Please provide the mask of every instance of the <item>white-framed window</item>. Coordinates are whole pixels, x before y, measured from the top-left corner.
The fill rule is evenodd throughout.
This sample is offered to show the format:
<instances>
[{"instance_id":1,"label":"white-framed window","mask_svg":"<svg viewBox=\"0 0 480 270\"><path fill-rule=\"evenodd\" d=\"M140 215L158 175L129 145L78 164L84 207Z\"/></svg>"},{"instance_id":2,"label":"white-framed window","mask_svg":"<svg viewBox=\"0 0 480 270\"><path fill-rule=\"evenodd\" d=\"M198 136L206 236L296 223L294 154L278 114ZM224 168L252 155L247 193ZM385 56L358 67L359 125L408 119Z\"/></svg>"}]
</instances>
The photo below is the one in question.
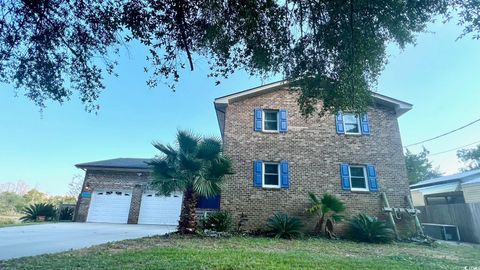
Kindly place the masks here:
<instances>
[{"instance_id":1,"label":"white-framed window","mask_svg":"<svg viewBox=\"0 0 480 270\"><path fill-rule=\"evenodd\" d=\"M280 174L279 163L267 162L263 162L262 188L263 187L270 188L280 188Z\"/></svg>"},{"instance_id":2,"label":"white-framed window","mask_svg":"<svg viewBox=\"0 0 480 270\"><path fill-rule=\"evenodd\" d=\"M279 111L277 110L263 110L263 122L262 127L263 131L268 132L278 132L279 130Z\"/></svg>"},{"instance_id":3,"label":"white-framed window","mask_svg":"<svg viewBox=\"0 0 480 270\"><path fill-rule=\"evenodd\" d=\"M369 191L368 186L368 180L367 176L366 167L365 166L357 165L351 165L349 166L349 170L350 186L352 191Z\"/></svg>"},{"instance_id":4,"label":"white-framed window","mask_svg":"<svg viewBox=\"0 0 480 270\"><path fill-rule=\"evenodd\" d=\"M343 124L344 126L345 134L357 135L361 135L361 129L360 118L358 114L350 113L346 113L344 114L343 115Z\"/></svg>"}]
</instances>

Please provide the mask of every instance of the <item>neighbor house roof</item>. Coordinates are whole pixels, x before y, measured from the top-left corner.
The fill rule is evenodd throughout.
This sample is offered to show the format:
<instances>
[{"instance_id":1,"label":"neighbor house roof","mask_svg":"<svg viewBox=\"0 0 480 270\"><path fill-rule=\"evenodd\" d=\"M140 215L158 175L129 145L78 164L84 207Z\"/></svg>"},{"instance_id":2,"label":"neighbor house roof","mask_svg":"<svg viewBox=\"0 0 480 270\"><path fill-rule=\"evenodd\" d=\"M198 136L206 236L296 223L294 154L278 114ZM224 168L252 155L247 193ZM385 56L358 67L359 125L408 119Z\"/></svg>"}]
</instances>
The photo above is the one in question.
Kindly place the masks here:
<instances>
[{"instance_id":1,"label":"neighbor house roof","mask_svg":"<svg viewBox=\"0 0 480 270\"><path fill-rule=\"evenodd\" d=\"M228 95L216 98L214 103L221 132L223 134L225 115L225 109L230 103L247 98L264 94L275 91L282 88L287 87L288 82L285 80L280 81L253 88L238 92ZM394 109L397 115L400 116L405 113L411 109L413 105L409 103L392 98L387 96L372 92L372 95L376 103L390 108Z\"/></svg>"},{"instance_id":2,"label":"neighbor house roof","mask_svg":"<svg viewBox=\"0 0 480 270\"><path fill-rule=\"evenodd\" d=\"M108 169L134 169L149 170L151 166L147 163L153 159L137 158L117 158L115 159L104 160L91 162L76 164L75 167L83 169L95 169L95 168L99 169L103 168Z\"/></svg>"},{"instance_id":3,"label":"neighbor house roof","mask_svg":"<svg viewBox=\"0 0 480 270\"><path fill-rule=\"evenodd\" d=\"M440 185L453 182L459 182L463 184L470 184L480 182L480 169L476 169L478 170L474 170L455 174L436 178L422 181L419 182L410 186L411 190L412 189L424 188L424 187Z\"/></svg>"}]
</instances>

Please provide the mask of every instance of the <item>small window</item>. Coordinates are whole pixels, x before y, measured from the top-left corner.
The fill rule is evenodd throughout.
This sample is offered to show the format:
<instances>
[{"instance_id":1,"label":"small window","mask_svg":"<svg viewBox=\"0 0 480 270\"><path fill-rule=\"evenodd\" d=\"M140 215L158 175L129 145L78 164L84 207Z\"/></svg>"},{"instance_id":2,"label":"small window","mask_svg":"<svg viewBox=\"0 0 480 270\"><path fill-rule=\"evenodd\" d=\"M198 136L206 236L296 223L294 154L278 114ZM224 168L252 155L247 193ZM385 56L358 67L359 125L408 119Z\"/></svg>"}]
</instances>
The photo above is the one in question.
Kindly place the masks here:
<instances>
[{"instance_id":1,"label":"small window","mask_svg":"<svg viewBox=\"0 0 480 270\"><path fill-rule=\"evenodd\" d=\"M366 170L364 166L349 166L350 179L351 189L353 191L368 191L367 179L366 174Z\"/></svg>"},{"instance_id":2,"label":"small window","mask_svg":"<svg viewBox=\"0 0 480 270\"><path fill-rule=\"evenodd\" d=\"M122 195L122 192L116 191L118 192L115 192L116 195Z\"/></svg>"},{"instance_id":3,"label":"small window","mask_svg":"<svg viewBox=\"0 0 480 270\"><path fill-rule=\"evenodd\" d=\"M130 196L130 194L128 193L124 193L124 196Z\"/></svg>"},{"instance_id":4,"label":"small window","mask_svg":"<svg viewBox=\"0 0 480 270\"><path fill-rule=\"evenodd\" d=\"M148 194L147 197L153 197L153 194Z\"/></svg>"},{"instance_id":5,"label":"small window","mask_svg":"<svg viewBox=\"0 0 480 270\"><path fill-rule=\"evenodd\" d=\"M263 113L264 115L263 120L264 118L263 125L263 131L267 131L274 132L278 131L278 111L276 110L264 110Z\"/></svg>"},{"instance_id":6,"label":"small window","mask_svg":"<svg viewBox=\"0 0 480 270\"><path fill-rule=\"evenodd\" d=\"M111 195L113 192L112 191L108 191L107 190L106 195Z\"/></svg>"},{"instance_id":7,"label":"small window","mask_svg":"<svg viewBox=\"0 0 480 270\"><path fill-rule=\"evenodd\" d=\"M99 192L96 194L100 195L103 195L103 192Z\"/></svg>"},{"instance_id":8,"label":"small window","mask_svg":"<svg viewBox=\"0 0 480 270\"><path fill-rule=\"evenodd\" d=\"M353 134L357 135L361 134L361 130L360 127L361 127L360 123L360 119L358 115L356 114L349 113L345 113L344 115L343 113L343 119L345 134Z\"/></svg>"},{"instance_id":9,"label":"small window","mask_svg":"<svg viewBox=\"0 0 480 270\"><path fill-rule=\"evenodd\" d=\"M279 172L279 164L277 163L263 163L263 187L278 188L280 187Z\"/></svg>"}]
</instances>

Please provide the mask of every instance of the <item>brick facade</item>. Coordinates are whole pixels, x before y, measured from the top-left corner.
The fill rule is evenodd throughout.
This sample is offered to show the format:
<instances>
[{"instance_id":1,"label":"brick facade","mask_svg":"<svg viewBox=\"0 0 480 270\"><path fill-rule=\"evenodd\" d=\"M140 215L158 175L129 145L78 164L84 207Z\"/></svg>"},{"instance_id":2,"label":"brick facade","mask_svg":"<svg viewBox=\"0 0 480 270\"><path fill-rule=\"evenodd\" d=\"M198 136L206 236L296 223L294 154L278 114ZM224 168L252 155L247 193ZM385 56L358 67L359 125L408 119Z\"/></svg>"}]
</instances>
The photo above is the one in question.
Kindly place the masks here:
<instances>
[{"instance_id":1,"label":"brick facade","mask_svg":"<svg viewBox=\"0 0 480 270\"><path fill-rule=\"evenodd\" d=\"M132 192L132 199L129 213L128 222L130 224L137 224L142 194L145 188L150 182L150 172L131 171L125 170L126 171L112 170L92 170L88 169L86 172L82 191L109 190L128 190ZM91 198L83 198L80 196L77 206L76 216L75 221L80 222L86 222Z\"/></svg>"},{"instance_id":2,"label":"brick facade","mask_svg":"<svg viewBox=\"0 0 480 270\"><path fill-rule=\"evenodd\" d=\"M370 136L337 135L335 127L335 118L332 114L322 117L316 116L306 119L300 113L297 101L297 93L283 89L230 103L226 109L223 139L226 154L232 158L235 174L228 177L222 191L221 208L232 213L237 223L243 213L248 220L243 224L243 229L250 230L264 229L266 220L276 212L281 211L304 219L306 225L311 229L315 222L303 212L308 205L307 192L311 191L319 195L327 192L335 195L345 202L347 208L344 214L348 216L363 212L383 218L387 218L382 210L381 192L386 192L391 206L398 207L406 207L405 196L410 195L397 117L394 110L380 105L370 108L368 112L371 132ZM378 177L379 192L354 192L342 190L341 185L339 167L340 163L359 164L375 164ZM260 160L276 162L287 160L290 166L290 189L274 189L258 188L253 186L253 160ZM256 107L267 109L288 109L288 132L283 134L255 132L253 127L254 111ZM344 225L340 224L338 228L342 230Z\"/></svg>"}]
</instances>

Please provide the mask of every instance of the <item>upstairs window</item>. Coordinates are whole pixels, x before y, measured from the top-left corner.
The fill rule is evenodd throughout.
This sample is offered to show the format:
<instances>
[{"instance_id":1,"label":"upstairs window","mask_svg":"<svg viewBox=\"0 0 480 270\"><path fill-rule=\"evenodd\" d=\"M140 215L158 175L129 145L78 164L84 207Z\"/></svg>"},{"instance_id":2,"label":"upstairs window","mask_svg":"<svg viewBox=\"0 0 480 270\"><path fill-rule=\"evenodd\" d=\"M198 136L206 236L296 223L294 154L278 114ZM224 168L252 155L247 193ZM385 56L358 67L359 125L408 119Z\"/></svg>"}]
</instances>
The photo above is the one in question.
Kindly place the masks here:
<instances>
[{"instance_id":1,"label":"upstairs window","mask_svg":"<svg viewBox=\"0 0 480 270\"><path fill-rule=\"evenodd\" d=\"M264 110L263 112L264 116L263 127L263 131L277 132L279 128L278 121L278 111L274 110Z\"/></svg>"},{"instance_id":2,"label":"upstairs window","mask_svg":"<svg viewBox=\"0 0 480 270\"><path fill-rule=\"evenodd\" d=\"M366 113L361 115L356 114L352 113L344 113L340 112L335 116L336 126L336 130L337 134L350 135L369 135L371 134L370 130L369 119L368 115Z\"/></svg>"},{"instance_id":3,"label":"upstairs window","mask_svg":"<svg viewBox=\"0 0 480 270\"><path fill-rule=\"evenodd\" d=\"M288 131L287 110L285 109L267 109L255 108L254 113L254 129L256 132L277 133L285 133Z\"/></svg>"},{"instance_id":4,"label":"upstairs window","mask_svg":"<svg viewBox=\"0 0 480 270\"><path fill-rule=\"evenodd\" d=\"M344 115L343 113L343 119L345 134L361 135L361 130L360 119L358 115L356 114L349 113L345 113Z\"/></svg>"}]
</instances>

